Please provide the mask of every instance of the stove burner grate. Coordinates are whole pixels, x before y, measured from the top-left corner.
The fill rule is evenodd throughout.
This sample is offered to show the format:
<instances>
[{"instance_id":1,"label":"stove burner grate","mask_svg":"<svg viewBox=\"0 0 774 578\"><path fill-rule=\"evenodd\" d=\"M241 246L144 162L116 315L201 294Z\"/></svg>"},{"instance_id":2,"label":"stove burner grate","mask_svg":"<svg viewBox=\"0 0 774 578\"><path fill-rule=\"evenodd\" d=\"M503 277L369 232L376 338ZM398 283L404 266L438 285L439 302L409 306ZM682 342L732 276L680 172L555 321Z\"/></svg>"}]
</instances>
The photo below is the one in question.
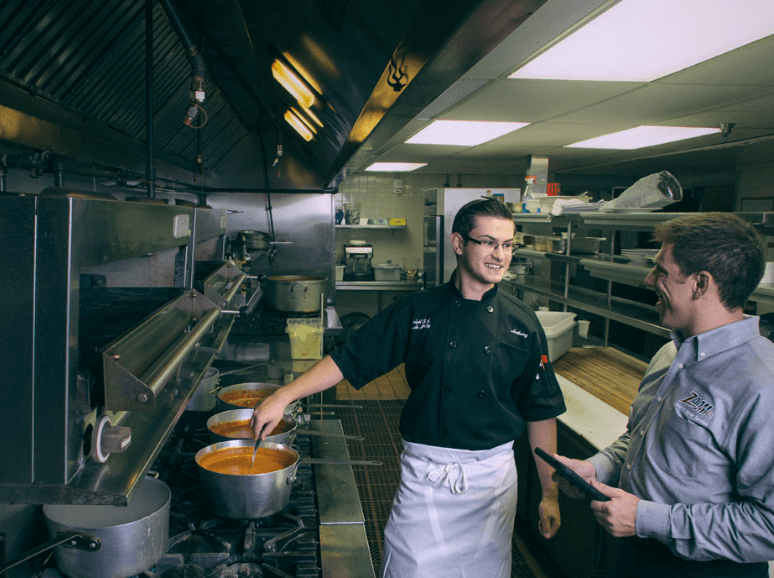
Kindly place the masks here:
<instances>
[{"instance_id":1,"label":"stove burner grate","mask_svg":"<svg viewBox=\"0 0 774 578\"><path fill-rule=\"evenodd\" d=\"M218 578L283 577L321 578L318 518L313 469L310 464L299 464L297 478L292 488L288 505L279 513L263 518L243 520L228 519L217 516L206 507L194 457L197 451L210 443L206 428L206 414L201 417L200 412L185 412L158 458L155 469L172 490L170 514L169 547L166 555L157 563L154 574L162 578L191 577ZM311 453L311 442L308 436L298 435L293 445L302 457Z\"/></svg>"}]
</instances>

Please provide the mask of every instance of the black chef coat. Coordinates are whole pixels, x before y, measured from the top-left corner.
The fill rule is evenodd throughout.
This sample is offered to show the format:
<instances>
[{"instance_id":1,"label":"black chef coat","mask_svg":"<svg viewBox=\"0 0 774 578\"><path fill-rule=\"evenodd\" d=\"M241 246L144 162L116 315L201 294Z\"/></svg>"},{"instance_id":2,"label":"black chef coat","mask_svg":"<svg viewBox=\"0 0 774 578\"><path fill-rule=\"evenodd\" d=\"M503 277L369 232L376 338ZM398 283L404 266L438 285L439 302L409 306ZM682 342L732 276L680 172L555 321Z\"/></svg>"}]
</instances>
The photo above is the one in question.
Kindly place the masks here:
<instances>
[{"instance_id":1,"label":"black chef coat","mask_svg":"<svg viewBox=\"0 0 774 578\"><path fill-rule=\"evenodd\" d=\"M407 382L412 389L401 416L400 432L407 441L433 446L472 450L489 449L520 437L525 430L525 421L539 421L555 417L566 410L560 388L548 359L548 349L545 335L533 311L516 298L494 287L478 301L464 299L453 283L453 279L441 286L411 294L390 305L350 336L346 343L330 355L349 383L358 389L404 362Z\"/></svg>"}]
</instances>

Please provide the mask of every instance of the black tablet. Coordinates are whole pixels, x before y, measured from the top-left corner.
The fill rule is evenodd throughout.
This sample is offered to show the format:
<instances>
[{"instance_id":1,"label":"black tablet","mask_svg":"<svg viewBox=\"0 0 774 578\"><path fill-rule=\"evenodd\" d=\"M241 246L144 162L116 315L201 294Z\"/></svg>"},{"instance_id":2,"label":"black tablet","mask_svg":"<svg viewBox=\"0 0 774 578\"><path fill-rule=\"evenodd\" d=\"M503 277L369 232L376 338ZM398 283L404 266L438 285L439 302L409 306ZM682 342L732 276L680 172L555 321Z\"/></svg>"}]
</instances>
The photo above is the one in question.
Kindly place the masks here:
<instances>
[{"instance_id":1,"label":"black tablet","mask_svg":"<svg viewBox=\"0 0 774 578\"><path fill-rule=\"evenodd\" d=\"M577 488L583 491L588 496L594 500L603 501L609 501L610 498L604 495L592 486L576 473L572 470L554 458L540 447L534 449L536 454L550 465L569 482Z\"/></svg>"}]
</instances>

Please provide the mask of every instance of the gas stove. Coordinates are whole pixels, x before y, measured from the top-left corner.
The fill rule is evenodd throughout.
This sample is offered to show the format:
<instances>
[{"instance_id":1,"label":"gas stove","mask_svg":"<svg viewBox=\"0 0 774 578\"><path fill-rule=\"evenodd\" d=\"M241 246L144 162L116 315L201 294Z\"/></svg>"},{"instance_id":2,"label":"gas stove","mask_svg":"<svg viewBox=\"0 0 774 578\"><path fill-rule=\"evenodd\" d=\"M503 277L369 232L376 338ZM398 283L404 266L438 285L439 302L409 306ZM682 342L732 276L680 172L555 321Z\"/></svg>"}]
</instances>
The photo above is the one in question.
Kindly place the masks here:
<instances>
[{"instance_id":1,"label":"gas stove","mask_svg":"<svg viewBox=\"0 0 774 578\"><path fill-rule=\"evenodd\" d=\"M207 412L189 412L184 413L157 460L155 470L160 478L168 484L172 492L168 552L158 562L152 575L164 578L189 577L228 578L294 577L323 578L344 576L373 577L374 573L365 535L364 521L351 466L300 464L287 507L278 513L264 518L245 520L235 520L219 517L206 507L194 457L197 451L210 443L206 427ZM337 439L299 435L292 446L302 455L336 459L349 459L344 442ZM339 420L313 420L308 423L312 429L341 433Z\"/></svg>"}]
</instances>

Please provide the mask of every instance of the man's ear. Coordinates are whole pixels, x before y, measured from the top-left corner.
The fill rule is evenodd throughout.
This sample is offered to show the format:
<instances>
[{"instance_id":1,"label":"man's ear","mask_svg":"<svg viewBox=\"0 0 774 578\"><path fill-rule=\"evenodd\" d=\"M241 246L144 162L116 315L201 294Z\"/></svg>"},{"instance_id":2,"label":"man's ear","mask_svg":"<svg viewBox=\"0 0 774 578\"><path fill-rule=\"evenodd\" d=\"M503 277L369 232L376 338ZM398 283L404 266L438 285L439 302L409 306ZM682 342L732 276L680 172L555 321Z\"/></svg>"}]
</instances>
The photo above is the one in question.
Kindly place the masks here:
<instances>
[{"instance_id":1,"label":"man's ear","mask_svg":"<svg viewBox=\"0 0 774 578\"><path fill-rule=\"evenodd\" d=\"M464 240L460 234L456 232L452 233L450 238L453 250L454 250L455 254L460 255L462 254L462 249L464 242Z\"/></svg>"},{"instance_id":2,"label":"man's ear","mask_svg":"<svg viewBox=\"0 0 774 578\"><path fill-rule=\"evenodd\" d=\"M707 292L714 283L714 279L710 273L706 271L700 271L694 275L694 285L693 294L694 298L699 298L707 294Z\"/></svg>"}]
</instances>

